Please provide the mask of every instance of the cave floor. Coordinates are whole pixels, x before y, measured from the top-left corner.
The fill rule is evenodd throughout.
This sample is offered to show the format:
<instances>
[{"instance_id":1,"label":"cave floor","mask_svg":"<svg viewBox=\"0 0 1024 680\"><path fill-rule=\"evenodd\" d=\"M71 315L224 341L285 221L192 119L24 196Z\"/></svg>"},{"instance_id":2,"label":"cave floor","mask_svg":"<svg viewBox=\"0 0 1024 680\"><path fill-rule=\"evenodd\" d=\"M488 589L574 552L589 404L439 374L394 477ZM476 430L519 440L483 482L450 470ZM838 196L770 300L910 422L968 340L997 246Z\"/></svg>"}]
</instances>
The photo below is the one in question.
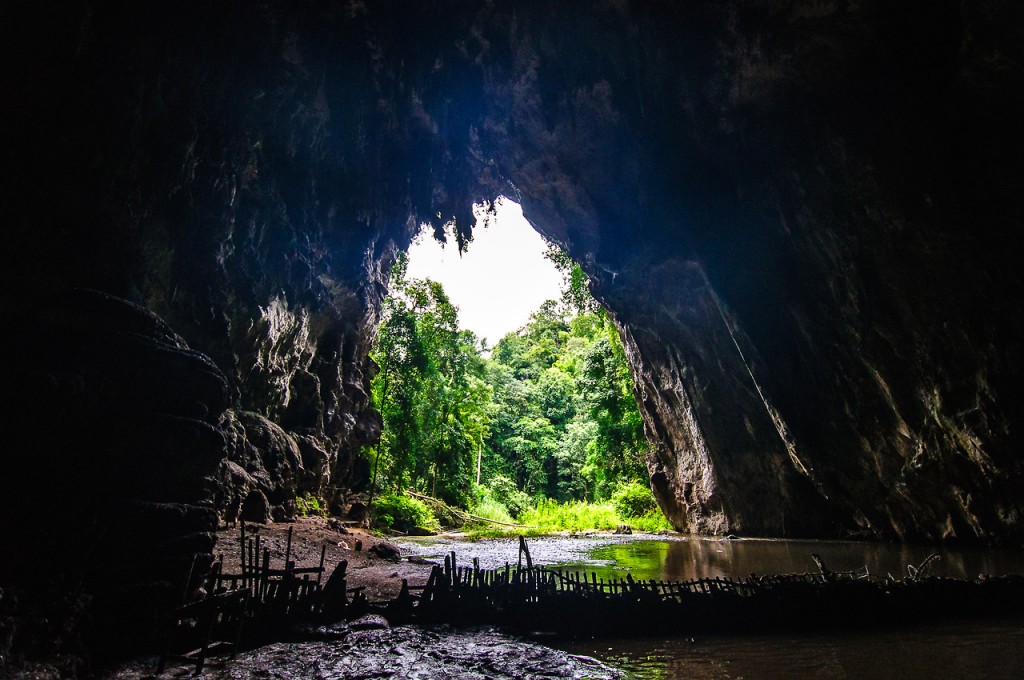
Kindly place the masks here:
<instances>
[{"instance_id":1,"label":"cave floor","mask_svg":"<svg viewBox=\"0 0 1024 680\"><path fill-rule=\"evenodd\" d=\"M263 524L246 523L247 539L259 535L262 545L270 549L271 564L278 567L283 563L287 549L288 531L292 529L291 559L297 568L317 567L320 562L322 546L326 546L324 581L328 578L340 561L348 560L347 583L349 589L363 588L363 594L371 603L389 601L399 594L403 579L407 579L410 586L424 585L429 577L431 564L424 561L393 560L385 559L370 549L381 544L389 544L388 540L361 528L340 528L336 522L321 517L306 517L290 522ZM215 554L223 557L225 573L240 573L241 525L218 530ZM357 541L361 543L361 550L357 550Z\"/></svg>"}]
</instances>

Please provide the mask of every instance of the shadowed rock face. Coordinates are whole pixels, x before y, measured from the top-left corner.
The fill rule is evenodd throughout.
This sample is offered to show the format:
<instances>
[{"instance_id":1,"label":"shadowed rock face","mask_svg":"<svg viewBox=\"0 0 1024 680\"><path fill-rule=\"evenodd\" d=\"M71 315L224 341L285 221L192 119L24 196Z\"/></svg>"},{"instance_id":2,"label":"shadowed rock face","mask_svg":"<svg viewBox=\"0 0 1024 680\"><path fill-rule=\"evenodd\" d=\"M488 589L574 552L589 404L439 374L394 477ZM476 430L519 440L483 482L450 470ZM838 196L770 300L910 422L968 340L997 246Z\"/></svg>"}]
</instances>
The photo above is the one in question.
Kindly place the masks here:
<instances>
[{"instance_id":1,"label":"shadowed rock face","mask_svg":"<svg viewBox=\"0 0 1024 680\"><path fill-rule=\"evenodd\" d=\"M1020 540L1024 491L1020 456L1021 286L1013 235L1021 230L1024 93L1020 9L951 3L827 2L709 2L595 2L583 13L575 3L221 3L187 10L178 5L67 9L4 22L9 55L19 55L5 77L13 108L4 132L13 176L5 216L11 232L4 297L13 304L33 293L88 287L134 301L163 318L188 346L208 356L225 375L231 402L218 421L225 461L214 477L263 493L283 513L294 493L342 490L355 484L354 454L380 434L367 394L375 368L367 358L391 264L421 223L456 219L460 240L471 238L471 204L503 193L519 201L535 227L580 262L623 333L650 439L652 483L664 511L681 531L805 536L857 535L909 539ZM222 486L208 501L223 512L243 504Z\"/></svg>"},{"instance_id":2,"label":"shadowed rock face","mask_svg":"<svg viewBox=\"0 0 1024 680\"><path fill-rule=\"evenodd\" d=\"M615 315L626 342L654 451L650 461L654 488L666 513L679 529L778 535L865 535L916 539L1020 537L1021 465L1017 450L1020 315L1011 302L1020 292L1015 250L1004 234L1021 229L1021 172L1012 155L1021 149L1021 136L1010 121L1022 111L1021 49L1004 42L1023 25L1017 10L997 15L978 9L837 3L687 3L687 8L622 3L585 17L518 14L522 31L511 31L513 73L492 90L509 114L483 128L495 135L500 174L516 183L526 214L540 230L564 245L592 276L594 292Z\"/></svg>"}]
</instances>

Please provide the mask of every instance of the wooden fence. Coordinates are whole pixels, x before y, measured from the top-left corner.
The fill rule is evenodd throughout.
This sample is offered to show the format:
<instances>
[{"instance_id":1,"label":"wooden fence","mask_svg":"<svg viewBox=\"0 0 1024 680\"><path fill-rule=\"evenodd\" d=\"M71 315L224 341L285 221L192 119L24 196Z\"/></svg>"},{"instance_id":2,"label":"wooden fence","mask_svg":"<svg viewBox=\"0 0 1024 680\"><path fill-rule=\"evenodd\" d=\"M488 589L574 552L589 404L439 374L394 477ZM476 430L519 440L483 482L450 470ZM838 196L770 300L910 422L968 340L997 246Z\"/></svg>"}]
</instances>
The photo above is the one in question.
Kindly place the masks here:
<instances>
[{"instance_id":1,"label":"wooden fence","mask_svg":"<svg viewBox=\"0 0 1024 680\"><path fill-rule=\"evenodd\" d=\"M526 632L581 638L630 635L686 636L699 633L804 630L857 626L875 627L950 616L1024 614L1024 576L989 577L970 580L927 577L928 559L902 580L872 577L867 571L831 572L818 560L820 571L733 579L720 577L678 581L635 580L628 572L623 578L600 579L595 572L557 570L533 565L525 540L521 539L519 564L498 569L481 569L476 559L470 566L458 565L454 551L433 568L425 586L410 586L404 579L399 597L383 605L370 605L359 588L346 587L346 561L342 561L324 583L324 550L318 568L296 568L291 558L291 531L282 566L276 568L259 536L242 540L241 570L236 574L223 573L218 562L205 582L206 596L173 611L168 622L167 659L185 660L201 670L211 648L259 644L287 637L289 627L298 622L332 623L354 618L374 609L394 623L495 624ZM171 655L170 649L190 649L187 654Z\"/></svg>"},{"instance_id":2,"label":"wooden fence","mask_svg":"<svg viewBox=\"0 0 1024 680\"><path fill-rule=\"evenodd\" d=\"M243 523L239 573L224 573L222 559L216 562L202 584L187 583L186 593L196 592L197 584L206 595L169 612L164 625L164 652L160 664L160 672L168 660L194 664L199 673L212 649L233 653L241 644L250 645L280 639L290 626L302 621L335 622L361 615L371 609L360 588L349 588L346 581L347 560L338 564L328 580L324 583L326 547L322 547L319 567L297 568L291 557L292 533L290 527L283 563L279 566L272 565L270 549L263 544L259 535L247 539Z\"/></svg>"},{"instance_id":3,"label":"wooden fence","mask_svg":"<svg viewBox=\"0 0 1024 680\"><path fill-rule=\"evenodd\" d=\"M444 566L435 566L412 614L417 621L457 623L500 623L528 632L552 633L566 638L620 635L688 635L697 633L802 630L857 626L878 626L955 615L1024 614L1024 577L990 577L973 581L927 577L922 573L902 580L871 578L866 569L850 572L814 572L729 579L720 577L678 581L637 580L627 573L622 579L602 579L594 572L556 570L528 564L493 570L480 569L477 560L470 566L458 566L454 552L445 558Z\"/></svg>"}]
</instances>

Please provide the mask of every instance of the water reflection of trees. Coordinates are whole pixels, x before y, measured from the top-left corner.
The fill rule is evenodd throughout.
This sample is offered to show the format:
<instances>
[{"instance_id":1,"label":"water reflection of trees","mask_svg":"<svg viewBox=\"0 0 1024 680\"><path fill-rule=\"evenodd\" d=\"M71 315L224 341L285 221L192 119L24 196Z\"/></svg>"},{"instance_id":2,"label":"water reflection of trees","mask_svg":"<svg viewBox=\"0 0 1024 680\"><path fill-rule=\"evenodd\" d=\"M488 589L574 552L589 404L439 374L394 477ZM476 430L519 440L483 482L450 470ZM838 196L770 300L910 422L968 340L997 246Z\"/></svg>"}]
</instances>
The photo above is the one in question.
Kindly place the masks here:
<instances>
[{"instance_id":1,"label":"water reflection of trees","mask_svg":"<svg viewBox=\"0 0 1024 680\"><path fill-rule=\"evenodd\" d=\"M848 542L701 539L691 538L665 542L663 566L655 578L678 580L721 577L744 578L753 573L766 574L813 572L818 569L810 556L813 552L819 555L831 571L853 571L867 567L871 575L900 578L907 575L907 565L917 566L935 551L941 559L931 564L931 573L942 576L969 578L985 573L991 574L1024 573L1024 556L1018 552L977 549L948 549L933 546Z\"/></svg>"},{"instance_id":2,"label":"water reflection of trees","mask_svg":"<svg viewBox=\"0 0 1024 680\"><path fill-rule=\"evenodd\" d=\"M628 572L636 580L658 579L671 581L721 577L743 579L754 573L763 575L772 574L813 572L818 570L810 555L816 552L831 571L853 571L867 567L872 576L901 578L907 575L907 565L919 565L933 552L939 552L941 559L933 563L930 574L970 579L980 574L1024 573L1024 555L1020 551L973 549L944 549L931 546L850 542L759 540L729 540L687 537L658 540L633 539L601 544L608 538L578 539L533 539L542 563L572 571L578 570L605 579L624 578ZM485 557L479 543L446 544L441 556L450 549L458 550L461 563L467 563L474 557ZM511 553L514 563L514 546L507 540L508 545L497 551L500 556L491 558L499 564ZM572 551L557 551L545 558L548 542L552 548L571 544ZM591 542L589 551L584 542Z\"/></svg>"}]
</instances>

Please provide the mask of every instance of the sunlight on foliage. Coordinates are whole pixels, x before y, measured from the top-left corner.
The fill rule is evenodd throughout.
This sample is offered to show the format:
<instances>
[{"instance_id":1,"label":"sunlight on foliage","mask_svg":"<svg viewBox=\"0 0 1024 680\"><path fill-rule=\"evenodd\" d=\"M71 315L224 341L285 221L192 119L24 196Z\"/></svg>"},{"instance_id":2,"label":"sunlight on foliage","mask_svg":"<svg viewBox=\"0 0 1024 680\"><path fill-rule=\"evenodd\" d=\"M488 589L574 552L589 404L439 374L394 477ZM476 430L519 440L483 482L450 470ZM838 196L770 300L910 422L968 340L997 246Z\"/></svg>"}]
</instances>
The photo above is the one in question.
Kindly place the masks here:
<instances>
[{"instance_id":1,"label":"sunlight on foliage","mask_svg":"<svg viewBox=\"0 0 1024 680\"><path fill-rule=\"evenodd\" d=\"M658 509L653 493L647 485L637 481L632 481L618 487L611 497L612 503L620 517L641 517Z\"/></svg>"},{"instance_id":2,"label":"sunlight on foliage","mask_svg":"<svg viewBox=\"0 0 1024 680\"><path fill-rule=\"evenodd\" d=\"M509 513L506 507L500 502L488 495L472 507L470 511L475 515L500 522L511 524L516 521Z\"/></svg>"},{"instance_id":3,"label":"sunlight on foliage","mask_svg":"<svg viewBox=\"0 0 1024 680\"><path fill-rule=\"evenodd\" d=\"M374 523L378 528L393 529L398 531L407 532L414 528L420 528L435 532L440 529L438 522L431 510L420 500L401 494L389 493L374 499L373 508Z\"/></svg>"},{"instance_id":4,"label":"sunlight on foliage","mask_svg":"<svg viewBox=\"0 0 1024 680\"><path fill-rule=\"evenodd\" d=\"M400 257L392 272L391 295L384 303L378 338L370 354L381 369L372 384L373 401L383 420L382 438L373 455L373 490L389 492L411 489L497 521L514 521L558 530L613 529L621 517L644 518L656 510L643 461L647 445L622 342L615 324L590 295L585 273L554 246L547 254L566 278L561 301L545 301L522 328L501 338L488 355L473 333L459 329L458 312L438 282L406 278L407 259ZM400 519L388 508L379 508L380 517L389 516L396 527Z\"/></svg>"},{"instance_id":5,"label":"sunlight on foliage","mask_svg":"<svg viewBox=\"0 0 1024 680\"><path fill-rule=\"evenodd\" d=\"M674 529L660 510L656 509L638 517L628 517L623 520L626 523L636 532L647 532L652 533L672 531Z\"/></svg>"},{"instance_id":6,"label":"sunlight on foliage","mask_svg":"<svg viewBox=\"0 0 1024 680\"><path fill-rule=\"evenodd\" d=\"M546 531L584 531L589 529L604 530L612 530L621 523L611 504L594 504L577 501L561 504L552 499L543 499L537 503L536 507L524 512L520 518L521 522L532 527L537 527Z\"/></svg>"}]
</instances>

